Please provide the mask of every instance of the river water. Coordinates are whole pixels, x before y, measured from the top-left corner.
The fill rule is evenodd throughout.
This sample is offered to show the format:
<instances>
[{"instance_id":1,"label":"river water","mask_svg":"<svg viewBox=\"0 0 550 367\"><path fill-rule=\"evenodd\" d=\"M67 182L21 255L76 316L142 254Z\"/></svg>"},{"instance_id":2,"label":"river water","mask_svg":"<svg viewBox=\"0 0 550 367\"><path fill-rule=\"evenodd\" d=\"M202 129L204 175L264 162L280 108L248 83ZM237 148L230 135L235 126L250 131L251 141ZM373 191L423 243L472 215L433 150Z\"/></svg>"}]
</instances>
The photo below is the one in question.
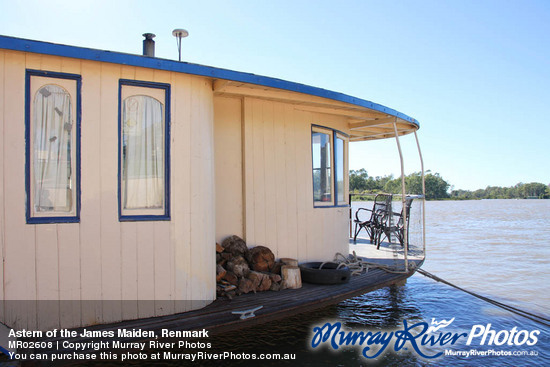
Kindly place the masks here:
<instances>
[{"instance_id":1,"label":"river water","mask_svg":"<svg viewBox=\"0 0 550 367\"><path fill-rule=\"evenodd\" d=\"M214 353L232 352L237 358L212 361L204 360L188 362L172 360L148 361L147 365L168 366L192 365L197 366L389 366L550 366L550 328L499 308L449 286L436 282L417 273L403 285L384 288L334 305L282 320L201 340L212 345L203 352ZM426 202L427 242L427 258L422 268L459 286L499 301L550 319L550 200L484 200L480 201L444 201ZM481 337L477 337L470 345L466 345L466 335L452 345L448 343L444 346L427 346L420 351L430 357L446 350L465 353L474 350L479 353L486 352L486 356L472 356L444 355L435 359L423 358L409 345L395 352L395 338L377 359L368 359L361 355L362 347L341 347L336 350L325 345L312 349L313 328L328 323L341 323L344 330L380 332L389 333L417 323L431 324L432 320L453 320L451 324L438 332L451 334L470 333L473 328L489 328L503 337L515 329L516 336L521 335L519 347L500 340L505 345L488 345L489 339L481 346ZM243 357L268 353L290 354L292 360L247 360ZM535 345L527 345L527 333L537 332ZM126 365L146 365L136 361ZM512 356L501 355L506 353L525 354ZM366 203L353 203L354 208ZM104 362L100 365L121 365ZM177 354L186 350L175 350Z\"/></svg>"},{"instance_id":2,"label":"river water","mask_svg":"<svg viewBox=\"0 0 550 367\"><path fill-rule=\"evenodd\" d=\"M251 365L342 366L425 366L546 366L550 365L550 328L496 307L453 288L427 278L417 273L404 285L381 289L333 306L270 324L210 338L214 350L244 353L296 353L295 361L265 361ZM461 287L550 319L550 200L482 200L478 201L435 201L426 203L427 241L427 258L422 268ZM517 332L539 330L537 344L530 346L488 345L488 340L483 344L478 337L468 346L463 338L451 346L428 348L426 354L433 355L446 349L463 352L474 350L493 354L526 353L520 356L488 355L484 356L457 356L445 355L434 360L421 358L412 350L389 351L373 361L361 356L361 348L342 348L335 350L322 346L314 350L310 347L313 326L322 326L326 321L340 322L346 330L382 330L403 329L404 319L409 323L449 320L453 318L453 323L441 331L456 333L469 332L477 324L498 332L515 328ZM250 361L224 361L224 365L250 365Z\"/></svg>"}]
</instances>

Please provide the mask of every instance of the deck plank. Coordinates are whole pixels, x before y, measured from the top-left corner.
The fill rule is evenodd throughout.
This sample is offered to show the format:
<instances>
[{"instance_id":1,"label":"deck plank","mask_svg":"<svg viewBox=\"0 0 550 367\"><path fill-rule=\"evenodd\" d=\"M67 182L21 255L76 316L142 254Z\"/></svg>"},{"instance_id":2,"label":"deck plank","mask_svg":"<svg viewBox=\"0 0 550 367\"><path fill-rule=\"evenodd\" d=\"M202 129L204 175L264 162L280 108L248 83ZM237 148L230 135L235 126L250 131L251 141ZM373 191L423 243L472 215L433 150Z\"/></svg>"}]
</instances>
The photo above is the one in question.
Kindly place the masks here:
<instances>
[{"instance_id":1,"label":"deck plank","mask_svg":"<svg viewBox=\"0 0 550 367\"><path fill-rule=\"evenodd\" d=\"M163 329L174 331L183 330L209 330L210 334L216 334L288 317L299 313L309 311L378 289L404 280L413 274L414 270L407 273L392 273L375 268L359 276L352 277L349 283L340 285L317 285L304 283L301 289L287 289L276 292L251 293L235 297L231 300L225 299L218 299L202 309L171 315L142 319L132 320L111 324L97 325L85 327L88 331L113 331L117 335L119 329L153 331L160 337ZM256 312L256 317L241 320L238 315L234 315L231 311L248 310L260 306L264 307ZM98 338L77 337L70 340L81 342L98 341ZM116 337L112 340L129 341L136 341L136 338ZM52 338L46 340L61 341L65 338ZM76 328L79 335L84 328Z\"/></svg>"}]
</instances>

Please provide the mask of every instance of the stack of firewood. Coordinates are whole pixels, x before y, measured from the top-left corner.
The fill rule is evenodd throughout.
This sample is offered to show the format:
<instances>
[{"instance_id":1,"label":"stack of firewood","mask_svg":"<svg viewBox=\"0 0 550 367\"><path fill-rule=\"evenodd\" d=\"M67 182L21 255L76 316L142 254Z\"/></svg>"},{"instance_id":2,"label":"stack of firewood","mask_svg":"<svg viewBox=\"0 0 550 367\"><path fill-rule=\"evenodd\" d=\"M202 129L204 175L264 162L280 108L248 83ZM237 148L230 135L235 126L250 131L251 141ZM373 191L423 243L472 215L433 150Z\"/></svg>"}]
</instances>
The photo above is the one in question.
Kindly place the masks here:
<instances>
[{"instance_id":1,"label":"stack of firewood","mask_svg":"<svg viewBox=\"0 0 550 367\"><path fill-rule=\"evenodd\" d=\"M282 282L281 269L285 264L280 261L275 261L275 257L272 251L268 248L264 246L257 246L249 249L244 240L239 237L234 235L224 239L221 245L216 244L217 279L217 295L231 299L234 296L251 292L270 291L278 291L284 287Z\"/></svg>"}]
</instances>

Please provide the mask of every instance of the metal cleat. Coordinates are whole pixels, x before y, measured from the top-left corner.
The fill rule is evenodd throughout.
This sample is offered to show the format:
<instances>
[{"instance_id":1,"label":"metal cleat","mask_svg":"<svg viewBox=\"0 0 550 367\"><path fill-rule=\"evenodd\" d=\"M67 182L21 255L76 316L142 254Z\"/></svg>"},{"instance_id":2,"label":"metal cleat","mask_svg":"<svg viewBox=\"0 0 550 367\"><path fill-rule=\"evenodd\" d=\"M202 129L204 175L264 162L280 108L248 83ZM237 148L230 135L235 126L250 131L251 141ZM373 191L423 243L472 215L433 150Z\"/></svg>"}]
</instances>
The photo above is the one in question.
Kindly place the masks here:
<instances>
[{"instance_id":1,"label":"metal cleat","mask_svg":"<svg viewBox=\"0 0 550 367\"><path fill-rule=\"evenodd\" d=\"M241 314L240 319L245 319L253 317L255 317L254 311L255 312L264 307L262 306L260 306L252 309L239 311L233 311L232 314Z\"/></svg>"}]
</instances>

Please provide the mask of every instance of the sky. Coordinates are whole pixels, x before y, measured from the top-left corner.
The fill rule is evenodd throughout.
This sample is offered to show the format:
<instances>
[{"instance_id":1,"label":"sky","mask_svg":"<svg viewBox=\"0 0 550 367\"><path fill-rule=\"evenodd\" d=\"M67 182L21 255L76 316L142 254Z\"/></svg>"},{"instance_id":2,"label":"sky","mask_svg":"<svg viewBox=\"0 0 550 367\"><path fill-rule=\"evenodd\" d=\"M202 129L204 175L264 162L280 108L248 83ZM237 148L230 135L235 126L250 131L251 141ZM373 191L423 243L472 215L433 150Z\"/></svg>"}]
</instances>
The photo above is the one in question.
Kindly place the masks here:
<instances>
[{"instance_id":1,"label":"sky","mask_svg":"<svg viewBox=\"0 0 550 367\"><path fill-rule=\"evenodd\" d=\"M384 105L417 119L421 126L418 135L426 170L439 173L455 189L473 190L490 186L512 186L520 182L550 183L550 123L548 115L550 101L550 1L471 0L305 1L242 1L238 0L210 1L72 0L26 1L0 0L0 34L9 36L141 55L143 33L156 33L156 57L178 60L176 40L171 33L174 28L186 28L190 35L182 41L182 61L275 77L340 92ZM350 143L350 169L365 168L371 176L400 175L400 164L395 138L381 141ZM402 137L406 173L419 172L420 162L414 135Z\"/></svg>"}]
</instances>

